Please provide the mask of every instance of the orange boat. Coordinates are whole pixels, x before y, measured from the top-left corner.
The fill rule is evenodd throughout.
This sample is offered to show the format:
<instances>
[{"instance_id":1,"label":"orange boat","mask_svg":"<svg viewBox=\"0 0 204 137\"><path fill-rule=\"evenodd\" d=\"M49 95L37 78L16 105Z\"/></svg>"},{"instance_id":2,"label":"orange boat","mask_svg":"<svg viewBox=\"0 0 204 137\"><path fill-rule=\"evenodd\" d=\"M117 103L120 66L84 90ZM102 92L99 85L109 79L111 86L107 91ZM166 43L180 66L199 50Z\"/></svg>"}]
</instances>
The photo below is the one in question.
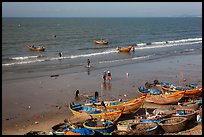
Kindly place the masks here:
<instances>
[{"instance_id":1,"label":"orange boat","mask_svg":"<svg viewBox=\"0 0 204 137\"><path fill-rule=\"evenodd\" d=\"M130 46L121 48L120 47L116 48L119 52L130 52L130 51L132 48L132 46Z\"/></svg>"},{"instance_id":2,"label":"orange boat","mask_svg":"<svg viewBox=\"0 0 204 137\"><path fill-rule=\"evenodd\" d=\"M99 41L95 41L95 44L107 45L109 42L107 41L101 40Z\"/></svg>"},{"instance_id":3,"label":"orange boat","mask_svg":"<svg viewBox=\"0 0 204 137\"><path fill-rule=\"evenodd\" d=\"M27 45L28 48L33 51L45 51L45 47L35 47L31 45Z\"/></svg>"},{"instance_id":4,"label":"orange boat","mask_svg":"<svg viewBox=\"0 0 204 137\"><path fill-rule=\"evenodd\" d=\"M185 91L177 91L176 93L172 94L168 94L152 95L147 95L146 100L144 101L153 103L158 104L162 104L160 105L165 104L174 104L178 103L178 102L184 95Z\"/></svg>"},{"instance_id":5,"label":"orange boat","mask_svg":"<svg viewBox=\"0 0 204 137\"><path fill-rule=\"evenodd\" d=\"M164 82L159 85L156 86L160 86L164 92L165 91L173 92L180 91L185 91L184 97L192 97L201 96L202 94L202 87L192 87L178 86L174 86L172 83L172 86L165 85L165 82Z\"/></svg>"}]
</instances>

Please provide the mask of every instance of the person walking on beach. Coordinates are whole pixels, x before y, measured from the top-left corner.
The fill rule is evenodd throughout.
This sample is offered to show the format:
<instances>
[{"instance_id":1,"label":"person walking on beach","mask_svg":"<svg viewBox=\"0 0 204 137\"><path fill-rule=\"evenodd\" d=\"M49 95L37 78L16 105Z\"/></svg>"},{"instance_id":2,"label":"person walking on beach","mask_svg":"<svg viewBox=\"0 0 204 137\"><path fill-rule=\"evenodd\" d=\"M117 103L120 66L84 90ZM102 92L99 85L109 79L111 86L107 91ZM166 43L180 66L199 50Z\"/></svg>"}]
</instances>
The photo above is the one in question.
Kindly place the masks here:
<instances>
[{"instance_id":1,"label":"person walking on beach","mask_svg":"<svg viewBox=\"0 0 204 137\"><path fill-rule=\"evenodd\" d=\"M103 79L105 83L106 81L107 74L105 70L103 73Z\"/></svg>"},{"instance_id":2,"label":"person walking on beach","mask_svg":"<svg viewBox=\"0 0 204 137\"><path fill-rule=\"evenodd\" d=\"M108 71L107 74L107 78L110 83L111 78L112 79L110 71Z\"/></svg>"},{"instance_id":3,"label":"person walking on beach","mask_svg":"<svg viewBox=\"0 0 204 137\"><path fill-rule=\"evenodd\" d=\"M88 59L87 62L87 67L90 67L90 59Z\"/></svg>"}]
</instances>

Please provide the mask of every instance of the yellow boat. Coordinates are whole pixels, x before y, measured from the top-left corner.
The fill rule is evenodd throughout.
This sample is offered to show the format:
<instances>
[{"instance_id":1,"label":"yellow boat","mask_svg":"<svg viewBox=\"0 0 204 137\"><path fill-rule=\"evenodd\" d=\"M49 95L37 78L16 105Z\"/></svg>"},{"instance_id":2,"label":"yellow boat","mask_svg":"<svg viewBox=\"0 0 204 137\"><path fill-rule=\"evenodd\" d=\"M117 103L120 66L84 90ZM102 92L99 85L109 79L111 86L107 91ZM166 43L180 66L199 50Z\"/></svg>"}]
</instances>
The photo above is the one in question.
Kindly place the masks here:
<instances>
[{"instance_id":1,"label":"yellow boat","mask_svg":"<svg viewBox=\"0 0 204 137\"><path fill-rule=\"evenodd\" d=\"M69 108L74 115L77 115L83 112L85 112L90 115L93 119L98 119L96 120L104 119L112 121L117 121L121 115L124 110L124 108L120 109L102 109L94 108L92 107L79 104L71 104L70 103Z\"/></svg>"},{"instance_id":2,"label":"yellow boat","mask_svg":"<svg viewBox=\"0 0 204 137\"><path fill-rule=\"evenodd\" d=\"M115 101L104 101L104 103L107 109L122 109L124 106L124 110L122 114L128 114L137 112L141 107L143 104L145 100L146 96L145 94L143 95L138 98L133 99L129 101L123 102L117 100ZM97 105L95 106L91 103L88 104L84 104L87 106L90 106L95 107L100 109L105 108L99 103L94 103Z\"/></svg>"},{"instance_id":3,"label":"yellow boat","mask_svg":"<svg viewBox=\"0 0 204 137\"><path fill-rule=\"evenodd\" d=\"M164 92L165 91L173 92L180 91L185 91L184 97L192 97L201 96L202 94L202 87L197 87L199 86L195 87L179 86L174 86L173 84L164 82L161 82L161 84L157 84L156 86L160 86Z\"/></svg>"},{"instance_id":4,"label":"yellow boat","mask_svg":"<svg viewBox=\"0 0 204 137\"><path fill-rule=\"evenodd\" d=\"M109 42L107 41L101 40L99 41L95 41L95 44L107 45Z\"/></svg>"}]
</instances>

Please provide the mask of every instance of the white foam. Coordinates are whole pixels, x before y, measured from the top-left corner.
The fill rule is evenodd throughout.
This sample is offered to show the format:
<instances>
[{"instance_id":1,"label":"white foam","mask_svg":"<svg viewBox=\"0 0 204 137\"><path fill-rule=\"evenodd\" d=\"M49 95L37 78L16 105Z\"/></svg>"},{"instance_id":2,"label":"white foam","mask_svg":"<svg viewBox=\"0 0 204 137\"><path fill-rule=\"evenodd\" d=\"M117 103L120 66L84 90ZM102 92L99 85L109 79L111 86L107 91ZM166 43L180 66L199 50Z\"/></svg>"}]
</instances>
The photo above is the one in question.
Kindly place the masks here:
<instances>
[{"instance_id":1,"label":"white foam","mask_svg":"<svg viewBox=\"0 0 204 137\"><path fill-rule=\"evenodd\" d=\"M13 57L10 59L17 60L24 60L34 58L40 57L38 56L25 56L23 57Z\"/></svg>"}]
</instances>

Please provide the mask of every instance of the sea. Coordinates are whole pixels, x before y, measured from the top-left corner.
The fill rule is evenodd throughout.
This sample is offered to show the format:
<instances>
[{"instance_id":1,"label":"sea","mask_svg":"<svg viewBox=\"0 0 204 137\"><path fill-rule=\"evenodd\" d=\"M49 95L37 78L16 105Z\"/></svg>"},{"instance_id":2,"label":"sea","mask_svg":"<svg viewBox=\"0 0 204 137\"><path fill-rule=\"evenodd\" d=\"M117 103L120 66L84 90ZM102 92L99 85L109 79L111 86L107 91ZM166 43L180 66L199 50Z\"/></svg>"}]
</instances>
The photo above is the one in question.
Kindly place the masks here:
<instances>
[{"instance_id":1,"label":"sea","mask_svg":"<svg viewBox=\"0 0 204 137\"><path fill-rule=\"evenodd\" d=\"M3 80L21 79L28 77L34 77L46 75L50 75L49 72L53 72L57 70L67 70L60 72L67 73L74 73L86 71L87 61L89 58L91 62L91 69L94 70L121 65L125 65L133 63L144 62L150 60L161 58L165 58L171 56L187 54L202 54L202 17L163 17L161 18L2 18L2 66ZM131 51L127 53L118 52L117 47L127 47L132 44L135 48L135 51ZM46 47L44 52L29 50L27 46L29 44ZM109 45L96 45L94 41L102 39L108 41ZM12 77L3 77L7 74L12 74ZM59 52L62 52L62 57L59 56Z\"/></svg>"}]
</instances>

